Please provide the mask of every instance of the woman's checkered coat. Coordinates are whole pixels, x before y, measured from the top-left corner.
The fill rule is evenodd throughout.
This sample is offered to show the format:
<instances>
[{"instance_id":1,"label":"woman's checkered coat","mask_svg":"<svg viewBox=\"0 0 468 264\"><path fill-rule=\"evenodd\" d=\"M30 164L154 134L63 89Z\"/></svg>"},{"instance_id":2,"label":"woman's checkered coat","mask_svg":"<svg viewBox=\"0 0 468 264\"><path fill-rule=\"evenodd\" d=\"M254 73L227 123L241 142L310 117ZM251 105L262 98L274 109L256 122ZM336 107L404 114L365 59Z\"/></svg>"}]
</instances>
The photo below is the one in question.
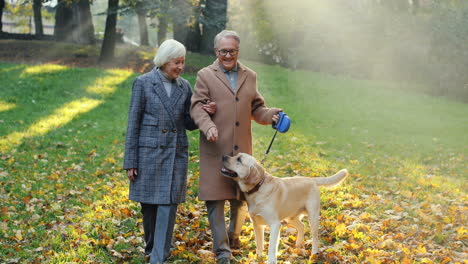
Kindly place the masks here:
<instances>
[{"instance_id":1,"label":"woman's checkered coat","mask_svg":"<svg viewBox=\"0 0 468 264\"><path fill-rule=\"evenodd\" d=\"M168 97L156 67L150 72L137 77L133 84L129 113L125 147L124 169L137 168L138 174L134 182L130 182L130 191L129 198L134 201L152 204L169 204L185 202L186 194L186 179L188 164L188 141L185 129L193 130L197 128L189 114L192 91L189 82L180 77L176 79L177 85L173 85L171 96Z\"/></svg>"}]
</instances>

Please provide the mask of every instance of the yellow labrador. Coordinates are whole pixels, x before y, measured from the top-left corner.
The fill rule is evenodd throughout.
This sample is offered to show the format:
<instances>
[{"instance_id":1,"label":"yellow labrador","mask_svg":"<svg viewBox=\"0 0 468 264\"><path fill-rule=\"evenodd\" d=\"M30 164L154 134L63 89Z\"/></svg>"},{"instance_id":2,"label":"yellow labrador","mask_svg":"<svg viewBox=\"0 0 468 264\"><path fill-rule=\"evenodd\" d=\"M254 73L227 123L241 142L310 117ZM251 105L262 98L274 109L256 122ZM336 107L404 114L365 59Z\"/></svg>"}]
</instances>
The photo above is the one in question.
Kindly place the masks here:
<instances>
[{"instance_id":1,"label":"yellow labrador","mask_svg":"<svg viewBox=\"0 0 468 264\"><path fill-rule=\"evenodd\" d=\"M224 155L223 160L224 167L220 171L225 175L230 177L236 181L247 200L249 213L253 223L257 248L256 252L259 258L262 254L263 250L264 230L265 225L270 226L270 240L268 254L268 264L277 263L276 256L278 246L281 221L285 220L298 231L296 243L296 247L302 247L304 238L304 225L301 221L302 215L307 214L311 228L312 240L312 254L318 254L318 231L320 207L320 193L319 186L333 187L342 183L348 175L347 169L341 170L333 176L327 177L295 177L281 178L275 177L266 172L264 168L258 164L254 157L244 153L240 153L232 157Z\"/></svg>"}]
</instances>

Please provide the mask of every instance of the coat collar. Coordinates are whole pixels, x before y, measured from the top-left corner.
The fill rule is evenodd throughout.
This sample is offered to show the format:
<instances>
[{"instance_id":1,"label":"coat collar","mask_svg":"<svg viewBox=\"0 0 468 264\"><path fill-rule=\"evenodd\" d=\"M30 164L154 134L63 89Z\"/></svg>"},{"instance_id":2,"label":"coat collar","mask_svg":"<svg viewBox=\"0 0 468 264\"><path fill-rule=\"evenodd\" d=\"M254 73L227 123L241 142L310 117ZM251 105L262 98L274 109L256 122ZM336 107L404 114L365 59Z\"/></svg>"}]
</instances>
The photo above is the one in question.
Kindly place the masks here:
<instances>
[{"instance_id":1,"label":"coat collar","mask_svg":"<svg viewBox=\"0 0 468 264\"><path fill-rule=\"evenodd\" d=\"M218 59L216 59L212 65L210 67L215 73L216 77L221 80L226 87L232 93L234 93L231 88L230 84L225 75L224 70L221 66ZM246 68L243 64L238 61L237 63L238 79L236 93L238 93L246 79L247 75L246 73L247 69Z\"/></svg>"},{"instance_id":2,"label":"coat collar","mask_svg":"<svg viewBox=\"0 0 468 264\"><path fill-rule=\"evenodd\" d=\"M153 84L153 89L160 99L161 102L168 113L172 123L175 127L175 119L174 121L175 113L174 115L175 110L174 107L177 103L181 97L183 93L182 81L177 77L176 81L175 89L172 90L170 98L164 88L163 81L161 77L157 67L156 67L150 72L151 76L151 80Z\"/></svg>"}]
</instances>

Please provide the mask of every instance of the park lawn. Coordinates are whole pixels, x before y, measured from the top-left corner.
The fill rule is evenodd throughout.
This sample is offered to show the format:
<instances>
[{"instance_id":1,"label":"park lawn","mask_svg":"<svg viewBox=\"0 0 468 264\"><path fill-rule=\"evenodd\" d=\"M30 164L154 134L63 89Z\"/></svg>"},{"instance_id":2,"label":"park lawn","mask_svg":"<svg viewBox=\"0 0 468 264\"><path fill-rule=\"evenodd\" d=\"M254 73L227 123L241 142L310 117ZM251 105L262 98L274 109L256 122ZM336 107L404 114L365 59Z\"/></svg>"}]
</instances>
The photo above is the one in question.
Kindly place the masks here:
<instances>
[{"instance_id":1,"label":"park lawn","mask_svg":"<svg viewBox=\"0 0 468 264\"><path fill-rule=\"evenodd\" d=\"M259 88L270 106L280 107L293 119L289 133L278 135L265 164L268 171L277 176L326 176L346 167L351 173L343 185L333 190L323 190L320 231L321 253L318 257L310 257L311 243L307 232L305 249L294 249L295 232L286 227L282 229L278 260L290 263L464 263L468 235L467 218L467 187L468 105L442 98L406 92L403 86L386 82L366 81L250 63L258 73ZM0 63L0 193L2 202L0 206L0 263L142 263L143 235L138 204L128 200L127 180L121 169L123 156L127 114L132 81L138 74L118 69L72 68L52 64L40 65ZM180 205L175 232L175 247L170 263L211 263L211 241L204 204L196 199L198 174L198 131L188 133L191 140L188 200ZM251 222L247 220L241 237L242 249L234 254L239 263L255 263L255 245ZM254 125L254 155L261 160L274 132L269 126ZM196 75L187 73L186 77L193 85Z\"/></svg>"}]
</instances>

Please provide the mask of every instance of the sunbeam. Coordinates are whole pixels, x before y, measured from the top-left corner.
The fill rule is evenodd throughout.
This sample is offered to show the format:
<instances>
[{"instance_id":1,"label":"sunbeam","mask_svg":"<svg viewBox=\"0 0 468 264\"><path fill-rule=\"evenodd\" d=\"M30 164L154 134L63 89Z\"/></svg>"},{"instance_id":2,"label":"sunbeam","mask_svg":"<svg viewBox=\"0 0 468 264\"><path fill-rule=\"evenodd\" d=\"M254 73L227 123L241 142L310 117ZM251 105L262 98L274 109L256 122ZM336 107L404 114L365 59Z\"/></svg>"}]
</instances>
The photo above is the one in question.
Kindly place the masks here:
<instances>
[{"instance_id":1,"label":"sunbeam","mask_svg":"<svg viewBox=\"0 0 468 264\"><path fill-rule=\"evenodd\" d=\"M112 70L108 70L105 72L111 75L105 77L96 79L96 81L91 85L86 88L87 93L93 93L103 95L108 95L114 93L117 88L118 85L128 78L131 74L131 72L129 71L119 70L116 69Z\"/></svg>"},{"instance_id":2,"label":"sunbeam","mask_svg":"<svg viewBox=\"0 0 468 264\"><path fill-rule=\"evenodd\" d=\"M11 103L0 100L0 112L7 111L15 108L18 106L14 103Z\"/></svg>"},{"instance_id":3,"label":"sunbeam","mask_svg":"<svg viewBox=\"0 0 468 264\"><path fill-rule=\"evenodd\" d=\"M25 130L21 132L14 132L4 137L0 138L0 151L7 151L12 147L21 144L25 139L46 134L50 131L66 124L71 121L77 116L92 110L104 102L104 100L85 97L81 98L65 104L59 108L52 114L38 121L30 126ZM96 79L94 83L87 87L86 90L88 93L101 95L103 96L111 94L115 92L119 84L125 81L132 73L128 71L115 69L106 71L109 75L105 77ZM61 71L65 67L57 65L43 65L41 66L37 66L29 67L23 72L29 74L56 71ZM4 111L16 106L16 105L4 103L0 100L0 111Z\"/></svg>"},{"instance_id":4,"label":"sunbeam","mask_svg":"<svg viewBox=\"0 0 468 264\"><path fill-rule=\"evenodd\" d=\"M6 151L12 147L12 146L21 144L25 138L30 138L36 136L43 135L52 130L64 125L80 114L85 113L93 109L102 103L104 101L84 97L83 98L70 102L57 109L53 114L38 121L22 132L14 132L0 139L0 151Z\"/></svg>"}]
</instances>

